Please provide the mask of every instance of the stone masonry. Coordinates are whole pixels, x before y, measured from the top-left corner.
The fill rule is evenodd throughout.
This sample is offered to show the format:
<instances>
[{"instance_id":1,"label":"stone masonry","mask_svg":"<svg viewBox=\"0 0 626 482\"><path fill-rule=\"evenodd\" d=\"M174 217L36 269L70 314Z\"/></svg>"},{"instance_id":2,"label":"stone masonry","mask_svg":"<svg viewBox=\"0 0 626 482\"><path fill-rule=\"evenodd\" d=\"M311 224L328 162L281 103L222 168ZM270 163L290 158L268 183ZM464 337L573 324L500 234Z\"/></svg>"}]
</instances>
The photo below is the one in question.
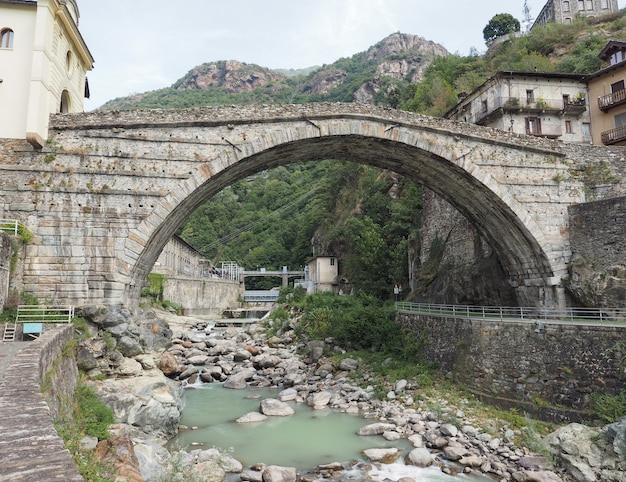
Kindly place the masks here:
<instances>
[{"instance_id":1,"label":"stone masonry","mask_svg":"<svg viewBox=\"0 0 626 482\"><path fill-rule=\"evenodd\" d=\"M43 151L35 151L26 144L8 140L0 145L2 184L0 191L0 216L19 219L36 235L27 249L23 289L45 299L76 304L136 304L142 285L164 245L193 210L223 188L258 171L294 162L333 159L363 163L389 169L423 183L458 209L480 233L496 253L510 283L517 291L520 304L535 304L543 291L546 304L564 304L562 280L567 274L570 254L568 206L587 201L590 196L608 198L624 190L624 181L616 174L599 191L590 180L591 165L610 171L624 162L623 150L583 146L575 146L394 110L356 104L310 104L304 105L232 106L180 110L114 111L52 116L49 140Z\"/></svg>"}]
</instances>

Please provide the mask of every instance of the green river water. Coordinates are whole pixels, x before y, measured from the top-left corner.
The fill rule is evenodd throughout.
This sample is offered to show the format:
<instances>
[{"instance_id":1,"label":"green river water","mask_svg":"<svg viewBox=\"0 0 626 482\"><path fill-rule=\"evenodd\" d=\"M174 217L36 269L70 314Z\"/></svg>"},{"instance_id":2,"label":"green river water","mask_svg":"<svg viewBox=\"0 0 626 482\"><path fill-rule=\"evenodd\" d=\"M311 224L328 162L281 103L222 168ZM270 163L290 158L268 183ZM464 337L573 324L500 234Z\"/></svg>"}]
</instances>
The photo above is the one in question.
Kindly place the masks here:
<instances>
[{"instance_id":1,"label":"green river water","mask_svg":"<svg viewBox=\"0 0 626 482\"><path fill-rule=\"evenodd\" d=\"M263 422L239 424L232 421L248 412L259 411L260 400L264 398L275 398L278 392L270 389L231 390L223 388L221 384L212 383L185 390L185 404L181 424L198 428L183 431L168 444L169 450L184 449L188 451L198 448L208 449L214 447L227 451L245 466L261 463L268 465L293 466L303 473L319 465L334 462L363 461L362 451L369 448L398 447L408 451L412 448L406 440L391 442L380 436L361 437L355 434L358 428L376 420L366 420L359 416L339 413L329 409L314 410L305 404L291 404L297 414L287 417L271 417ZM451 476L445 475L436 467L421 469L400 464L394 464L370 471L368 479L358 470L346 476L345 480L395 480L407 475L418 481L467 481L492 480L483 477Z\"/></svg>"}]
</instances>

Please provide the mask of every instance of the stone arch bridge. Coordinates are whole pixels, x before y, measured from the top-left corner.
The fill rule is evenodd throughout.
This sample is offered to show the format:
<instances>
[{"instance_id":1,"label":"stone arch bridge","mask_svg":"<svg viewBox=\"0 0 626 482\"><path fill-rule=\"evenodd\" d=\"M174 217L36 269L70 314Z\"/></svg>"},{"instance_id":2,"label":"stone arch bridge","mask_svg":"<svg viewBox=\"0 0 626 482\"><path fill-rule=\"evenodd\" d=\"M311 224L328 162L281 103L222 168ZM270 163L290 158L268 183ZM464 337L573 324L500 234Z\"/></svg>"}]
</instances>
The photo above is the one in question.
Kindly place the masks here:
<instances>
[{"instance_id":1,"label":"stone arch bridge","mask_svg":"<svg viewBox=\"0 0 626 482\"><path fill-rule=\"evenodd\" d=\"M52 116L48 144L38 152L22 141L0 141L0 217L20 220L35 236L27 247L22 289L44 299L81 304L136 304L143 283L164 245L195 208L225 187L256 172L293 162L329 159L358 162L389 169L419 181L453 204L474 224L496 252L512 285L517 289L519 304L565 304L561 280L566 274L571 253L568 236L568 206L585 201L586 187L583 173L589 164L606 162L607 150L588 146L573 146L395 110L356 104L309 104L276 106L234 106L180 110L110 111Z\"/></svg>"}]
</instances>

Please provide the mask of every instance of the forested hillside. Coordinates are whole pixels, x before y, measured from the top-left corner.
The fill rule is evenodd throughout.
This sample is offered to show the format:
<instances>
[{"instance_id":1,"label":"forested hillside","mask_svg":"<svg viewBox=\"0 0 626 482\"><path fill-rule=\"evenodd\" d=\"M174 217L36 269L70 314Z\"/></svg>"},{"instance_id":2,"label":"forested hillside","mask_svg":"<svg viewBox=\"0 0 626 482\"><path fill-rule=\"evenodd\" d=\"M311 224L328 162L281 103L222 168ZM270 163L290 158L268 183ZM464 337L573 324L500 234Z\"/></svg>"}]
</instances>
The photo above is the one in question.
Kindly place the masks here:
<instances>
[{"instance_id":1,"label":"forested hillside","mask_svg":"<svg viewBox=\"0 0 626 482\"><path fill-rule=\"evenodd\" d=\"M248 268L302 267L312 253L311 242L314 237L326 253L339 257L341 274L351 288L383 298L390 297L395 282L408 287L407 251L419 249L421 191L419 186L389 171L329 161L299 164L278 168L241 181L224 190L192 214L180 234L217 265L222 260L234 260ZM366 51L305 73L288 72L292 75L234 61L211 62L194 68L171 87L108 102L103 109L136 108L166 108L245 103L294 103L323 101L368 102L439 116L455 105L459 93L472 91L497 71L506 70L575 72L593 72L602 66L597 55L609 39L626 41L626 16L621 13L600 20L580 19L571 25L552 25L535 29L528 35L496 46L483 55L451 55L441 46L412 35L393 34Z\"/></svg>"}]
</instances>

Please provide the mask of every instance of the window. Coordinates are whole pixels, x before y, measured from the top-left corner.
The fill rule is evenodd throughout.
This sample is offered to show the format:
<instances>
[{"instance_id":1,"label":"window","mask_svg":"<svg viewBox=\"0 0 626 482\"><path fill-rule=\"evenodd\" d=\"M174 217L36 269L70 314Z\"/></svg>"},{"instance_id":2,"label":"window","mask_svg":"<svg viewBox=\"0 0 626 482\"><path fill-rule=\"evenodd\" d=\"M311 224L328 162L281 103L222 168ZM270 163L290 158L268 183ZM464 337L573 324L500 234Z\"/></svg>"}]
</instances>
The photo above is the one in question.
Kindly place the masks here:
<instances>
[{"instance_id":1,"label":"window","mask_svg":"<svg viewBox=\"0 0 626 482\"><path fill-rule=\"evenodd\" d=\"M608 0L602 0L601 7L603 9L607 9L609 8L608 4Z\"/></svg>"},{"instance_id":2,"label":"window","mask_svg":"<svg viewBox=\"0 0 626 482\"><path fill-rule=\"evenodd\" d=\"M534 91L532 90L526 90L526 103L529 104L533 103L534 101Z\"/></svg>"},{"instance_id":3,"label":"window","mask_svg":"<svg viewBox=\"0 0 626 482\"><path fill-rule=\"evenodd\" d=\"M593 11L594 9L594 4L593 0L587 0L587 3L586 10Z\"/></svg>"},{"instance_id":4,"label":"window","mask_svg":"<svg viewBox=\"0 0 626 482\"><path fill-rule=\"evenodd\" d=\"M70 96L68 91L64 89L61 96L61 100L59 110L60 113L69 113L70 111Z\"/></svg>"},{"instance_id":5,"label":"window","mask_svg":"<svg viewBox=\"0 0 626 482\"><path fill-rule=\"evenodd\" d=\"M334 258L330 258L330 265L333 266L335 265L336 259Z\"/></svg>"},{"instance_id":6,"label":"window","mask_svg":"<svg viewBox=\"0 0 626 482\"><path fill-rule=\"evenodd\" d=\"M615 115L614 120L615 124L615 128L618 128L626 126L626 113L623 114Z\"/></svg>"},{"instance_id":7,"label":"window","mask_svg":"<svg viewBox=\"0 0 626 482\"><path fill-rule=\"evenodd\" d=\"M529 117L527 118L526 119L526 133L529 135L540 135L541 133L541 123L540 118L534 117Z\"/></svg>"},{"instance_id":8,"label":"window","mask_svg":"<svg viewBox=\"0 0 626 482\"><path fill-rule=\"evenodd\" d=\"M14 32L10 29L3 29L0 33L0 48L10 49L13 48L13 44Z\"/></svg>"},{"instance_id":9,"label":"window","mask_svg":"<svg viewBox=\"0 0 626 482\"><path fill-rule=\"evenodd\" d=\"M615 93L621 91L625 89L625 85L624 80L622 80L615 83L611 84L611 93Z\"/></svg>"},{"instance_id":10,"label":"window","mask_svg":"<svg viewBox=\"0 0 626 482\"><path fill-rule=\"evenodd\" d=\"M582 133L584 137L591 137L591 134L590 123L582 123Z\"/></svg>"},{"instance_id":11,"label":"window","mask_svg":"<svg viewBox=\"0 0 626 482\"><path fill-rule=\"evenodd\" d=\"M568 17L567 16L564 20L565 25L566 24L570 24L572 23L572 19Z\"/></svg>"},{"instance_id":12,"label":"window","mask_svg":"<svg viewBox=\"0 0 626 482\"><path fill-rule=\"evenodd\" d=\"M612 65L622 62L624 59L624 52L622 51L618 51L611 54L609 61L609 64Z\"/></svg>"},{"instance_id":13,"label":"window","mask_svg":"<svg viewBox=\"0 0 626 482\"><path fill-rule=\"evenodd\" d=\"M570 104L570 95L568 94L563 94L563 102L564 106L568 106L566 105Z\"/></svg>"},{"instance_id":14,"label":"window","mask_svg":"<svg viewBox=\"0 0 626 482\"><path fill-rule=\"evenodd\" d=\"M488 109L488 104L487 100L482 100L481 103L481 112L483 113L487 113Z\"/></svg>"},{"instance_id":15,"label":"window","mask_svg":"<svg viewBox=\"0 0 626 482\"><path fill-rule=\"evenodd\" d=\"M570 12L570 2L568 1L564 1L563 4L563 12Z\"/></svg>"},{"instance_id":16,"label":"window","mask_svg":"<svg viewBox=\"0 0 626 482\"><path fill-rule=\"evenodd\" d=\"M572 123L570 120L566 120L565 123L565 129L566 133L571 134L573 133L572 127Z\"/></svg>"}]
</instances>

